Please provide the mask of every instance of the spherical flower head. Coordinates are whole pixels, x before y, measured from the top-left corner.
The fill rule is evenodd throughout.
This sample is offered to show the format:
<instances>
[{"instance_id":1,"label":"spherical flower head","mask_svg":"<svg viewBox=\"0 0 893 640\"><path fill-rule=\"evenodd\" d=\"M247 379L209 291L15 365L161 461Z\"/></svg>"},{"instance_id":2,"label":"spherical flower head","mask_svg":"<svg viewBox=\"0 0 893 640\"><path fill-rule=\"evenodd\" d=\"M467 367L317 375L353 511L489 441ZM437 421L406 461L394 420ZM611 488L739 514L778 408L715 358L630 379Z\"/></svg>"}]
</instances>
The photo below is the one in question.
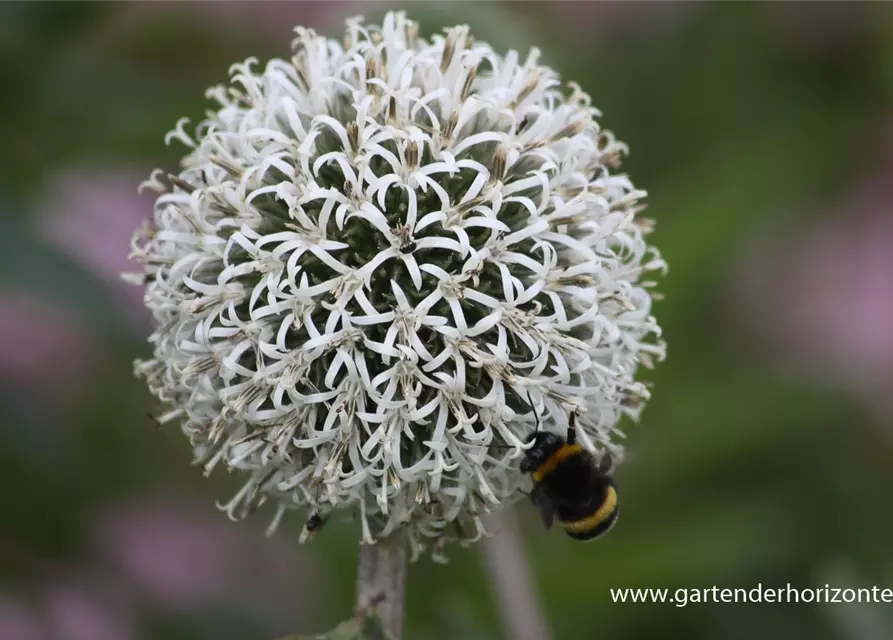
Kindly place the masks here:
<instances>
[{"instance_id":1,"label":"spherical flower head","mask_svg":"<svg viewBox=\"0 0 893 640\"><path fill-rule=\"evenodd\" d=\"M620 456L618 421L624 413L636 414L649 391L634 379L636 368L664 356L646 275L666 266L644 239L651 225L636 218L644 193L616 171L626 147L599 128L589 96L572 84L562 90L556 72L538 62L539 52L498 54L460 25L426 41L403 13L389 13L380 27L349 19L343 44L297 27L291 60L272 59L261 72L252 58L231 68L231 83L207 93L220 105L189 136L181 123L168 135L190 147L179 173L164 184L158 171L144 184L159 191L152 223L135 234L133 255L144 264L145 300L154 317L153 358L136 363L136 371L169 409L160 419L178 421L208 474L219 464L242 473L246 483L223 509L236 520L268 501L277 505L274 528L287 508L300 506L324 515L343 508L359 516L365 543L405 528L416 552L427 543L476 540L482 533L481 515L522 497L530 481L518 468L535 424L564 435L574 411L582 446Z\"/></svg>"}]
</instances>

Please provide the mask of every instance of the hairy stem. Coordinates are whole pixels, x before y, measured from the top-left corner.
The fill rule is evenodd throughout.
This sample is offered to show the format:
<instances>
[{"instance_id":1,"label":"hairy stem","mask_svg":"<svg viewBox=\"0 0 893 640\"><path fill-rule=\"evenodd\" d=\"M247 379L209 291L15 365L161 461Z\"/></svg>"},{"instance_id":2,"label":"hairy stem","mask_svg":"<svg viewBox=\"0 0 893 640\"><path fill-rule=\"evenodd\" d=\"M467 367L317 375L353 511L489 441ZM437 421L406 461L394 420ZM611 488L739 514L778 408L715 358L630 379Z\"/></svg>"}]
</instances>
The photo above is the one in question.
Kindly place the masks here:
<instances>
[{"instance_id":1,"label":"hairy stem","mask_svg":"<svg viewBox=\"0 0 893 640\"><path fill-rule=\"evenodd\" d=\"M379 617L384 628L394 640L403 640L404 600L407 565L407 547L405 535L399 532L373 545L361 545L360 549L357 578L357 610L370 609Z\"/></svg>"}]
</instances>

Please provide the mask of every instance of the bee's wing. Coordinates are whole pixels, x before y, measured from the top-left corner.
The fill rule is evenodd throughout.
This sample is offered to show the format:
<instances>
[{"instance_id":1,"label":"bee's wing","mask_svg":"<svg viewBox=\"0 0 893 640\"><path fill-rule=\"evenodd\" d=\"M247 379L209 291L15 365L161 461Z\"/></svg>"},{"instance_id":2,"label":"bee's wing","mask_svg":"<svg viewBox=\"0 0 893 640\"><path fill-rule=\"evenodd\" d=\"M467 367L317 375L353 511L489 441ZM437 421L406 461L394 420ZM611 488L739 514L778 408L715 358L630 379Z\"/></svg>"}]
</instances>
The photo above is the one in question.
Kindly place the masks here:
<instances>
[{"instance_id":1,"label":"bee's wing","mask_svg":"<svg viewBox=\"0 0 893 640\"><path fill-rule=\"evenodd\" d=\"M556 506L546 491L546 488L541 484L537 484L533 489L530 495L533 502L537 507L539 511L546 529L550 529L553 522L556 510Z\"/></svg>"}]
</instances>

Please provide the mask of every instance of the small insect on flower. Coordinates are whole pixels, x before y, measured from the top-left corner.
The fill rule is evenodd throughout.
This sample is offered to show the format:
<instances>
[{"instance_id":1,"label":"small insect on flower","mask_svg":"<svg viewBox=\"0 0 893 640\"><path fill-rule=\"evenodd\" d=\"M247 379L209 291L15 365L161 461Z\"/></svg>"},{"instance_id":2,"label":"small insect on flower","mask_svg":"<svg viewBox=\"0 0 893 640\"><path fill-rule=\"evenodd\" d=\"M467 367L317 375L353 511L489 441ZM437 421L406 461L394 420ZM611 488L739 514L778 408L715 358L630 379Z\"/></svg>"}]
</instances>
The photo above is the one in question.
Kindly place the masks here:
<instances>
[{"instance_id":1,"label":"small insect on flower","mask_svg":"<svg viewBox=\"0 0 893 640\"><path fill-rule=\"evenodd\" d=\"M326 518L319 513L314 511L309 516L303 527L298 540L302 543L313 539L318 532L322 529L326 522Z\"/></svg>"},{"instance_id":2,"label":"small insect on flower","mask_svg":"<svg viewBox=\"0 0 893 640\"><path fill-rule=\"evenodd\" d=\"M526 442L534 442L521 464L521 472L533 474L534 486L530 497L539 510L546 528L551 528L555 516L570 537L583 541L594 540L607 532L615 523L619 514L618 497L611 473L613 462L609 453L598 459L576 442L576 413L572 412L569 417L569 425L566 439L555 433L540 431L538 419L536 430Z\"/></svg>"}]
</instances>

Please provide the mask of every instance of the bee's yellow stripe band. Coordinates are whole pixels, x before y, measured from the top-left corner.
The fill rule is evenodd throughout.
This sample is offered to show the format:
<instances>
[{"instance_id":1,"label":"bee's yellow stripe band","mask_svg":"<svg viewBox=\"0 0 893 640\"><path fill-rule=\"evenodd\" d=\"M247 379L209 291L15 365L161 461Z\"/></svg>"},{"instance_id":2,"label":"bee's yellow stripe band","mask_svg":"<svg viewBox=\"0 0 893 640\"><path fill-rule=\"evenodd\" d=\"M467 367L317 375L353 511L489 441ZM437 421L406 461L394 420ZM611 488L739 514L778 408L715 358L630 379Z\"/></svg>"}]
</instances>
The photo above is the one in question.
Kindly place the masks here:
<instances>
[{"instance_id":1,"label":"bee's yellow stripe band","mask_svg":"<svg viewBox=\"0 0 893 640\"><path fill-rule=\"evenodd\" d=\"M613 486L608 486L604 500L599 508L591 515L579 520L568 522L560 522L565 530L570 533L583 534L592 531L608 518L610 517L617 505L617 495Z\"/></svg>"},{"instance_id":2,"label":"bee's yellow stripe band","mask_svg":"<svg viewBox=\"0 0 893 640\"><path fill-rule=\"evenodd\" d=\"M557 468L561 462L572 456L581 454L583 450L580 444L575 444L571 445L565 444L558 449L535 470L533 474L533 478L535 482L541 482L546 476Z\"/></svg>"}]
</instances>

